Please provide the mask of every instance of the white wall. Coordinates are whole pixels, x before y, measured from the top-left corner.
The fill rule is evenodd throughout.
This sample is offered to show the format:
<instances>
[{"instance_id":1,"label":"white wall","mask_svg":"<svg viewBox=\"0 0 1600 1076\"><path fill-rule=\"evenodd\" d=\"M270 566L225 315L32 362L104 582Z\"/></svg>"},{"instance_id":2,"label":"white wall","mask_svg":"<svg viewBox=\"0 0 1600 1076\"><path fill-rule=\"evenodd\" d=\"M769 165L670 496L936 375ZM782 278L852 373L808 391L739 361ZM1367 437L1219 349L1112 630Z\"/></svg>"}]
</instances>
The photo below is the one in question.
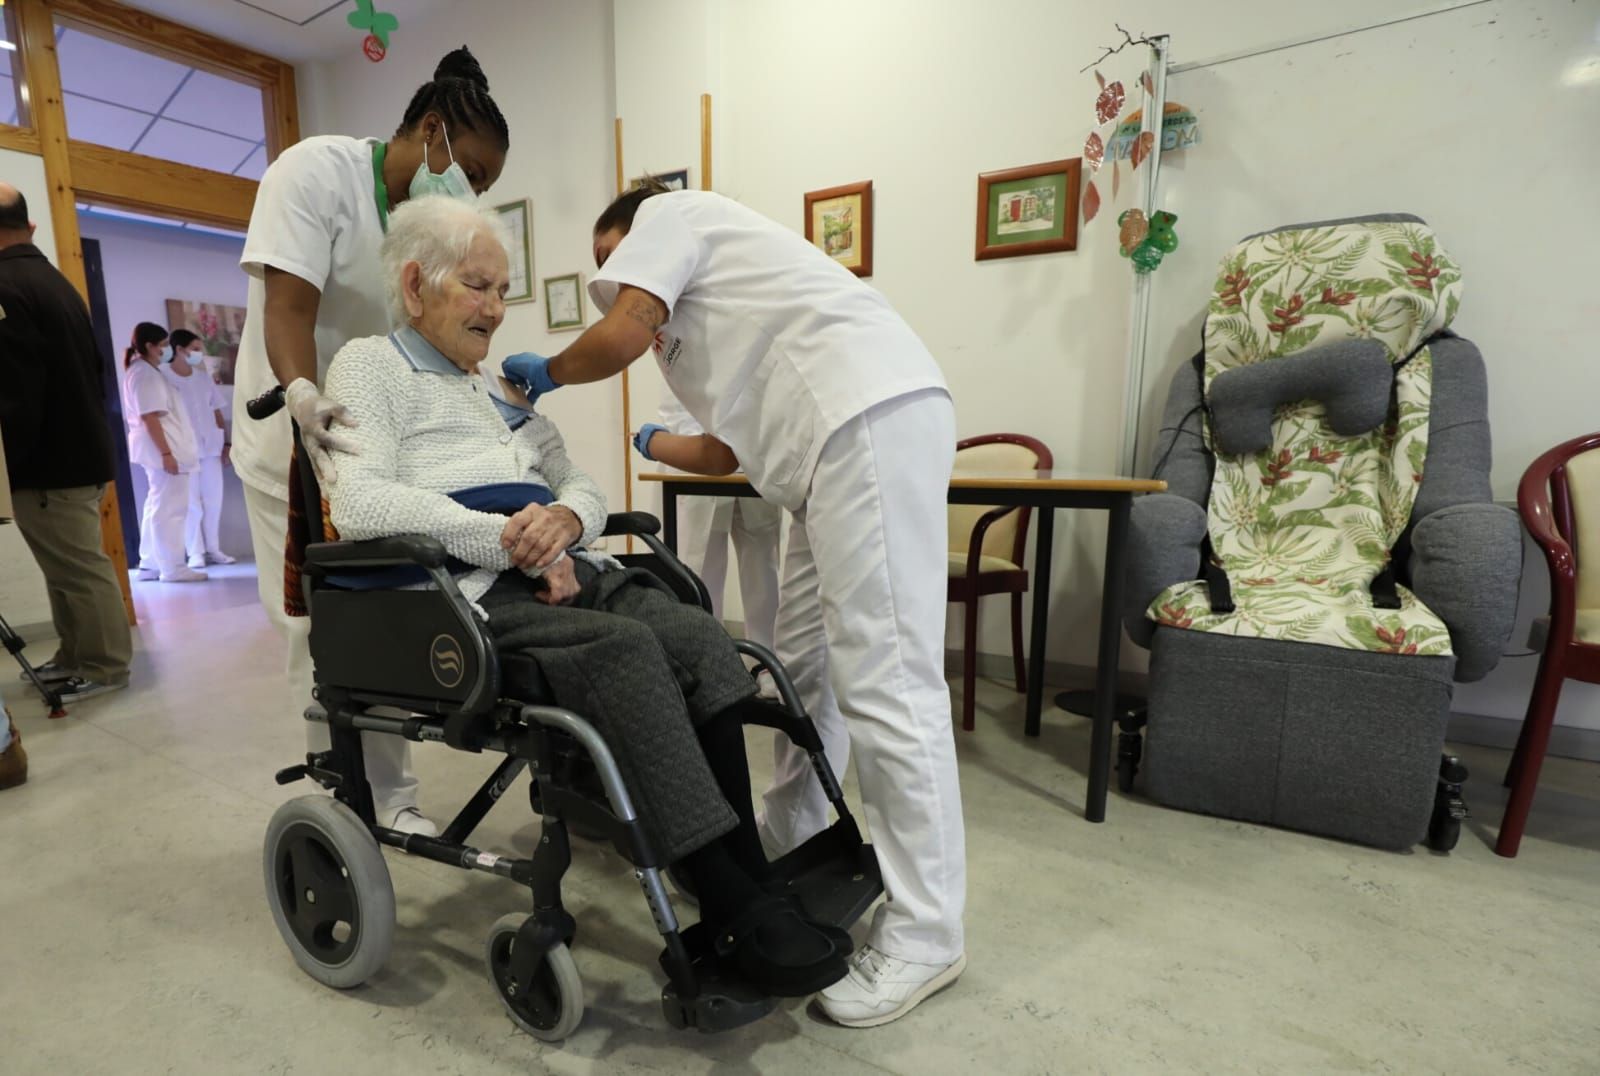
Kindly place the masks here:
<instances>
[{"instance_id":1,"label":"white wall","mask_svg":"<svg viewBox=\"0 0 1600 1076\"><path fill-rule=\"evenodd\" d=\"M0 525L0 611L14 626L49 623L50 616L43 578L15 525ZM30 215L37 226L34 242L53 263L56 256L53 228L51 224L47 186L42 159L36 156L0 148L0 179L18 188L29 203Z\"/></svg>"},{"instance_id":2,"label":"white wall","mask_svg":"<svg viewBox=\"0 0 1600 1076\"><path fill-rule=\"evenodd\" d=\"M79 213L80 236L100 241L113 353L118 363L138 321L168 325L167 298L245 306L248 279L239 266L242 240L162 226ZM224 468L224 510L219 537L224 552L244 559L253 556L241 485L231 468ZM134 466L132 472L136 504L142 505L147 484L142 469ZM231 411L231 389L223 392Z\"/></svg>"},{"instance_id":3,"label":"white wall","mask_svg":"<svg viewBox=\"0 0 1600 1076\"><path fill-rule=\"evenodd\" d=\"M592 269L591 224L614 193L612 142L613 98L611 3L565 3L558 0L484 0L455 6L432 21L410 21L382 64L347 59L300 68L303 134L341 133L359 136L387 136L395 129L415 88L430 78L439 57L465 41L481 63L510 130L511 148L502 178L484 199L493 206L529 197L533 206L535 302L512 306L491 347L494 360L525 349L553 355L574 338L574 333L547 333L541 278ZM560 426L573 459L594 476L618 510L624 502L620 386L615 381L564 388L539 404Z\"/></svg>"},{"instance_id":4,"label":"white wall","mask_svg":"<svg viewBox=\"0 0 1600 1076\"><path fill-rule=\"evenodd\" d=\"M618 99L630 163L649 134L628 108L655 116L670 106L672 150L692 154L698 135L681 120L700 90L717 84L715 188L800 231L804 191L867 179L874 181L875 285L887 295L931 348L952 385L961 436L1004 430L1032 434L1051 446L1062 469L1105 472L1115 469L1120 432L1130 272L1114 249L1116 213L1131 203L1131 189L1082 231L1078 252L975 262L973 227L978 173L1078 155L1089 127L1095 82L1079 69L1117 39L1114 20L1139 33L1169 32L1175 60L1194 59L1303 33L1326 31L1433 7L1429 0L1357 0L1337 5L1285 5L1268 0L1232 0L1225 18L1211 5L1152 0L1114 11L1090 0L1021 0L1004 6L972 0L809 1L617 0ZM1058 521L1052 592L1051 659L1092 665L1105 525L1096 515L1063 514ZM1001 602L992 602L983 624L983 650L1004 653L1009 639ZM1132 49L1105 66L1133 86L1143 61ZM693 63L707 53L699 88ZM1192 251L1178 256L1214 258L1212 251Z\"/></svg>"},{"instance_id":5,"label":"white wall","mask_svg":"<svg viewBox=\"0 0 1600 1076\"><path fill-rule=\"evenodd\" d=\"M1090 116L1094 79L1078 70L1117 38L1113 20L1137 32L1169 32L1174 63L1201 60L1308 35L1331 33L1437 9L1437 0L1352 0L1335 6L1235 0L1224 5L1148 0L1114 12L1090 0L1020 0L1008 5L949 0L933 8L917 0L812 0L804 5L765 0L620 0L589 5L487 1L455 10L428 39L443 48L464 39L477 51L514 128L511 164L490 201L534 197L537 275L588 268L588 224L612 189L611 118L623 117L625 172L692 167L698 185L699 93L715 95L715 189L799 230L805 190L871 178L875 192L875 277L869 282L883 291L927 342L952 385L961 435L1010 429L1044 438L1065 470L1110 471L1118 462L1130 274L1114 250L1115 214L1131 202L1131 189L1082 232L1079 252L976 263L971 252L977 173L1079 154ZM302 70L302 109L308 132L386 133L437 56L396 51L381 66L345 61ZM1103 521L1069 514L1058 522L1050 658L1090 665L1101 578ZM548 401L579 456L621 504L620 405L614 385L563 390ZM1498 416L1499 486L1519 469L1504 449L1544 440L1540 411L1519 407ZM516 310L502 331L499 351L561 347L568 338L544 336L541 309ZM633 368L633 426L650 419L660 381L646 363ZM1471 708L1513 716L1523 695L1494 684ZM1210 267L1220 252L1188 237L1171 264ZM1003 653L1008 639L999 602L984 621L985 650ZM1103 67L1133 86L1142 60L1132 49ZM1381 82L1349 88L1386 123ZM1587 376L1581 344L1563 351L1567 381ZM1178 227L1184 237L1208 211L1198 197ZM1264 145L1261 154L1294 165L1292 152ZM1205 130L1206 145L1229 145L1227 130ZM1530 198L1547 182L1542 166L1529 174ZM1276 91L1265 84L1251 88L1269 111ZM1419 48L1434 47L1425 22L1414 24ZM1243 169L1240 184L1266 182L1258 170ZM1141 666L1143 654L1125 647L1125 665ZM1204 296L1170 298L1197 310Z\"/></svg>"}]
</instances>

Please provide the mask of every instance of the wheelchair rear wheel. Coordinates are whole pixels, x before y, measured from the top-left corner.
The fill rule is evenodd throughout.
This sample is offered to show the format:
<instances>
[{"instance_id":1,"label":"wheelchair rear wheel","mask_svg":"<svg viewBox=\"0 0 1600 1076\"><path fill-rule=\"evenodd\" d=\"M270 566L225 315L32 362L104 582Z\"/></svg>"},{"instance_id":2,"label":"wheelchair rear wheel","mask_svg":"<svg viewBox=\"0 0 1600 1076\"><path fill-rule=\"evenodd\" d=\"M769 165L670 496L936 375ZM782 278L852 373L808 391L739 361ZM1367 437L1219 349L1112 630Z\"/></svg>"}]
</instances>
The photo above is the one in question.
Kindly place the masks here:
<instances>
[{"instance_id":1,"label":"wheelchair rear wheel","mask_svg":"<svg viewBox=\"0 0 1600 1076\"><path fill-rule=\"evenodd\" d=\"M485 953L489 976L504 1007L515 1024L534 1037L544 1041L561 1041L575 1031L582 1019L584 1009L583 988L576 964L567 945L559 942L547 951L530 983L519 982L511 972L511 958L519 930L529 916L524 913L510 913L498 919L491 928L486 942Z\"/></svg>"},{"instance_id":2,"label":"wheelchair rear wheel","mask_svg":"<svg viewBox=\"0 0 1600 1076\"><path fill-rule=\"evenodd\" d=\"M263 861L268 903L280 934L301 968L323 984L342 989L359 986L379 970L390 955L395 925L395 901L392 883L381 850L367 828L347 806L325 795L309 795L285 802L273 815L265 837Z\"/></svg>"}]
</instances>

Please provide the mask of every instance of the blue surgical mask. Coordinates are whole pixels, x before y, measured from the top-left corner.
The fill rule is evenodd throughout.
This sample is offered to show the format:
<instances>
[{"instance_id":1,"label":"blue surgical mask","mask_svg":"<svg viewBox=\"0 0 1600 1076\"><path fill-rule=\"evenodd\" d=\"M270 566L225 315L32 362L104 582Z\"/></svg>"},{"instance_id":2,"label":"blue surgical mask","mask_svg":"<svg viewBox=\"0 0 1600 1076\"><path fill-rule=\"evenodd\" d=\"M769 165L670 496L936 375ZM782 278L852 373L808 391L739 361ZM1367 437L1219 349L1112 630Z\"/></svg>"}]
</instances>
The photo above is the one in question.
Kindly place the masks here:
<instances>
[{"instance_id":1,"label":"blue surgical mask","mask_svg":"<svg viewBox=\"0 0 1600 1076\"><path fill-rule=\"evenodd\" d=\"M161 364L169 363L173 360L174 352L170 344L163 347L160 359Z\"/></svg>"},{"instance_id":2,"label":"blue surgical mask","mask_svg":"<svg viewBox=\"0 0 1600 1076\"><path fill-rule=\"evenodd\" d=\"M424 159L411 181L409 188L410 197L415 198L431 195L443 195L467 202L476 201L477 196L461 166L453 160L453 152L450 148L447 130L442 124L440 128L451 163L444 172L437 174L432 173L427 162L427 147L425 146Z\"/></svg>"}]
</instances>

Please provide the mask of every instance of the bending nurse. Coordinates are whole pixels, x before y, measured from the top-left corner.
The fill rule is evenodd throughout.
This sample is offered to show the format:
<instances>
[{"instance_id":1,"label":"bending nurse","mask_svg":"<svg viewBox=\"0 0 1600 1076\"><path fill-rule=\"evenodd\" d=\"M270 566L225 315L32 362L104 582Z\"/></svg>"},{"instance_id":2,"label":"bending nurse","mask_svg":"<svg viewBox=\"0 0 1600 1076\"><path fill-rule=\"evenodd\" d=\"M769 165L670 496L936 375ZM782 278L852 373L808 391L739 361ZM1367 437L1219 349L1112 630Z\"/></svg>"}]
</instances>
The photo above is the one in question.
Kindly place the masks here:
<instances>
[{"instance_id":1,"label":"bending nurse","mask_svg":"<svg viewBox=\"0 0 1600 1076\"><path fill-rule=\"evenodd\" d=\"M336 427L350 424L343 409L322 395L320 386L335 352L351 339L385 335L390 329L379 251L389 210L413 197L438 192L471 201L500 176L509 144L508 127L473 56L463 47L443 58L430 81L416 90L394 135L388 141L327 135L305 139L282 153L261 179L240 265L250 276L246 318L236 370L233 464L243 484L263 606L289 644L288 671L293 711L310 704L312 681L308 621L285 613L284 578L292 417L299 424L305 448L323 483L338 481L328 453L330 446L350 447ZM380 824L430 836L438 830L418 809L406 740L374 735L363 739L365 761ZM289 411L260 422L246 418L246 402L281 385ZM308 726L313 751L328 746L325 727Z\"/></svg>"},{"instance_id":2,"label":"bending nurse","mask_svg":"<svg viewBox=\"0 0 1600 1076\"><path fill-rule=\"evenodd\" d=\"M957 978L965 966L962 924L966 874L963 824L943 658L947 559L947 491L956 442L953 406L940 370L922 342L879 294L797 235L720 194L644 190L620 196L595 224L592 298L607 315L553 360L524 354L505 361L506 375L528 384L530 395L613 376L650 348L674 394L702 427L696 470L728 474L742 465L757 492L794 515L778 617L777 649L801 690L838 773L853 748L865 812L888 896L847 976L820 994L822 1010L841 1025L872 1026L896 1019ZM804 753L778 737L775 783L765 799L764 835L781 850L791 849L827 825L827 806Z\"/></svg>"}]
</instances>

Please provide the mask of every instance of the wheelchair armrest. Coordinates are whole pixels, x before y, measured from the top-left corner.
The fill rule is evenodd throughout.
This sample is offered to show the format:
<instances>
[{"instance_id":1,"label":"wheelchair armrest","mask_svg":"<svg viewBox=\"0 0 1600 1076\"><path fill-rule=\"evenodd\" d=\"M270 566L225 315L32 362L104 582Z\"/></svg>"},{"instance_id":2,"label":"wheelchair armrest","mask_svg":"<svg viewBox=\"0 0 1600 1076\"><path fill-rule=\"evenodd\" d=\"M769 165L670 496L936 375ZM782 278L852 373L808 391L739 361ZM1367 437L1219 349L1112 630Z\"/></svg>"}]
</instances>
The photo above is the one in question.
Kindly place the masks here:
<instances>
[{"instance_id":1,"label":"wheelchair armrest","mask_svg":"<svg viewBox=\"0 0 1600 1076\"><path fill-rule=\"evenodd\" d=\"M305 549L305 564L311 568L371 568L411 566L433 569L445 567L448 557L445 548L437 539L421 534L408 534L368 540L311 543Z\"/></svg>"},{"instance_id":2,"label":"wheelchair armrest","mask_svg":"<svg viewBox=\"0 0 1600 1076\"><path fill-rule=\"evenodd\" d=\"M609 513L601 536L616 536L627 535L640 536L657 534L661 529L661 523L654 515L646 512Z\"/></svg>"},{"instance_id":3,"label":"wheelchair armrest","mask_svg":"<svg viewBox=\"0 0 1600 1076\"><path fill-rule=\"evenodd\" d=\"M1408 564L1412 592L1446 623L1457 659L1455 679L1462 682L1479 681L1495 667L1514 628L1522 563L1522 532L1518 516L1508 509L1494 504L1468 503L1441 508L1416 523L1411 535L1411 553Z\"/></svg>"},{"instance_id":4,"label":"wheelchair armrest","mask_svg":"<svg viewBox=\"0 0 1600 1076\"><path fill-rule=\"evenodd\" d=\"M1202 546L1207 532L1207 514L1204 508L1182 495L1163 493L1140 497L1132 504L1127 551L1124 623L1132 639L1141 646L1149 647L1155 625L1145 615L1150 603L1171 585L1199 578Z\"/></svg>"}]
</instances>

